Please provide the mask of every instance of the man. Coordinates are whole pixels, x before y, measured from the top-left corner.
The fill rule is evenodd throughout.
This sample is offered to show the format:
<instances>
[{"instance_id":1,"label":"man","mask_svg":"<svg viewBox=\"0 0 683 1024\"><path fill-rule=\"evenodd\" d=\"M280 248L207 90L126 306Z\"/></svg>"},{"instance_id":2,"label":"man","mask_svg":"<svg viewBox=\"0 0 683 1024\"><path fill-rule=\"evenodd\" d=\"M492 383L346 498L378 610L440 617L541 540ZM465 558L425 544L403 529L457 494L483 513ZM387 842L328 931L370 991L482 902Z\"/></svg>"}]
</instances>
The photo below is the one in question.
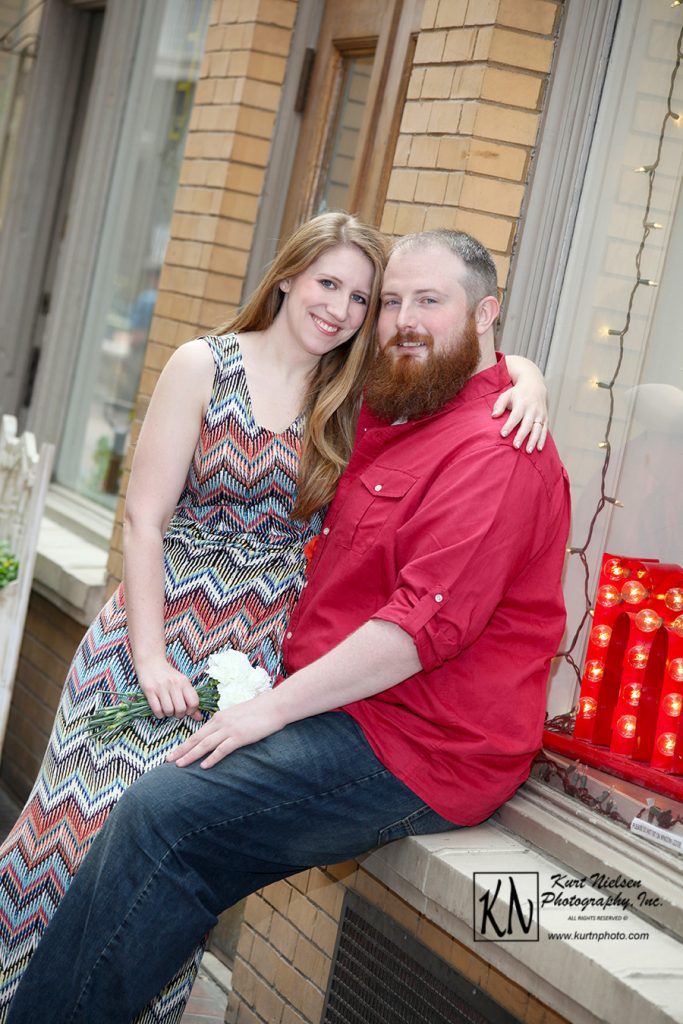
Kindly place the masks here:
<instances>
[{"instance_id":1,"label":"man","mask_svg":"<svg viewBox=\"0 0 683 1024\"><path fill-rule=\"evenodd\" d=\"M275 689L214 717L175 753L173 761L139 779L123 797L88 855L32 959L7 1022L129 1022L176 970L222 909L264 885L313 865L344 861L390 839L479 823L510 797L525 778L541 738L548 666L565 624L560 578L568 526L568 482L551 441L542 455L520 456L510 438L502 438L490 416L495 399L509 384L504 359L495 357L493 331L498 309L494 262L482 245L462 233L437 232L403 238L393 251L385 274L378 330L381 352L371 375L352 458L332 504L283 650L288 677Z\"/></svg>"}]
</instances>

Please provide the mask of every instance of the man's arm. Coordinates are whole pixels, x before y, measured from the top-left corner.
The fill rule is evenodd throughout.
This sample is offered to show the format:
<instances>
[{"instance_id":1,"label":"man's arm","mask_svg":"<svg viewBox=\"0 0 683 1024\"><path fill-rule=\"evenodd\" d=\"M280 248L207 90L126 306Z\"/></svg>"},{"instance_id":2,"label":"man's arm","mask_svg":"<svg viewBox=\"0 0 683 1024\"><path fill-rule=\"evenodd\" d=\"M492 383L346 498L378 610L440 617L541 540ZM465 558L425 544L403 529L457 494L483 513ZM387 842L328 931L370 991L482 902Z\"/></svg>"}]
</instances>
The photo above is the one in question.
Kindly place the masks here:
<instances>
[{"instance_id":1,"label":"man's arm","mask_svg":"<svg viewBox=\"0 0 683 1024\"><path fill-rule=\"evenodd\" d=\"M403 629L393 623L374 619L366 623L320 659L292 675L272 690L227 710L218 712L188 740L169 755L167 759L183 767L203 757L201 767L208 768L238 748L260 740L290 723L328 711L378 693L417 673L421 667L413 640Z\"/></svg>"}]
</instances>

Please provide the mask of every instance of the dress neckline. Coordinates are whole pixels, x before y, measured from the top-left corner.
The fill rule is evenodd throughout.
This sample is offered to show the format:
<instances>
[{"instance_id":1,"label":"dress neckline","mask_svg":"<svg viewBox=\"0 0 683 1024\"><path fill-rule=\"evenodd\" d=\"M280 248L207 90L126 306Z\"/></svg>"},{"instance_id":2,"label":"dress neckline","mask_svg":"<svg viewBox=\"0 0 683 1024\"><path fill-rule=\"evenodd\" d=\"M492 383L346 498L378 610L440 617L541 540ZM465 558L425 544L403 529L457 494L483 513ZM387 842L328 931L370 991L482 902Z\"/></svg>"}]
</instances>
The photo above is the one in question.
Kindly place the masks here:
<instances>
[{"instance_id":1,"label":"dress neckline","mask_svg":"<svg viewBox=\"0 0 683 1024\"><path fill-rule=\"evenodd\" d=\"M259 431L274 437L281 437L293 432L296 433L299 425L304 416L304 411L300 412L294 420L286 427L282 430L278 431L273 430L259 423L255 418L251 393L246 369L241 348L239 341L239 335L232 331L230 337L232 337L238 358L242 376L247 407L250 420L254 427Z\"/></svg>"}]
</instances>

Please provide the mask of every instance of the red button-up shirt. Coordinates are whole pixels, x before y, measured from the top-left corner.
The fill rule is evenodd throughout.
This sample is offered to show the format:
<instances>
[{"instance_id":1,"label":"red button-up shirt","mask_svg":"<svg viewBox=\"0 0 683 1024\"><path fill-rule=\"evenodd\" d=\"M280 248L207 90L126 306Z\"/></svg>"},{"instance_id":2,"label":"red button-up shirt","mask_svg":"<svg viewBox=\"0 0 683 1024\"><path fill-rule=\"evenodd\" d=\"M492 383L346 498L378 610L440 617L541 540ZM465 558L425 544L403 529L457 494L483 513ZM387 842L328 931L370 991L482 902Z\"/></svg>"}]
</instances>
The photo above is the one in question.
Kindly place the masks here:
<instances>
[{"instance_id":1,"label":"red button-up shirt","mask_svg":"<svg viewBox=\"0 0 683 1024\"><path fill-rule=\"evenodd\" d=\"M365 408L361 412L353 455L328 513L309 570L308 583L295 610L284 647L284 662L288 675L319 658L371 618L394 622L413 638L423 670L400 683L342 708L357 720L379 760L436 811L456 824L469 825L482 821L511 796L528 775L531 762L541 743L547 677L564 628L565 614L560 580L569 522L568 480L550 437L542 453L518 452L490 414L497 395L511 384L503 358L494 366L475 375L453 401L430 417L390 427Z\"/></svg>"}]
</instances>

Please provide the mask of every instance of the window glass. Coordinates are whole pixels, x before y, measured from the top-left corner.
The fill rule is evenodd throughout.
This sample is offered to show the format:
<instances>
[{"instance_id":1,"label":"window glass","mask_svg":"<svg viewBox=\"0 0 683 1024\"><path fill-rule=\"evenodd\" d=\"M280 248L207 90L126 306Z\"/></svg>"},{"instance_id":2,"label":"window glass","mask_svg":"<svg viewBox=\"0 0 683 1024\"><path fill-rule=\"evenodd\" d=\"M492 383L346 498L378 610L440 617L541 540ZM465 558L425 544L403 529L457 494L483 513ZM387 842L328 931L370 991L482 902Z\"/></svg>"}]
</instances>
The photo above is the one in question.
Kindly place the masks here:
<instances>
[{"instance_id":1,"label":"window glass","mask_svg":"<svg viewBox=\"0 0 683 1024\"><path fill-rule=\"evenodd\" d=\"M131 79L131 91L121 131L121 142L108 193L108 205L65 428L56 467L56 481L114 508L141 373L147 337L153 314L160 270L164 257L195 86L198 75L211 0L163 0L154 7L159 14L159 30L155 35L155 53L139 52Z\"/></svg>"},{"instance_id":2,"label":"window glass","mask_svg":"<svg viewBox=\"0 0 683 1024\"><path fill-rule=\"evenodd\" d=\"M10 180L16 152L16 144L24 110L26 95L30 73L34 65L42 6L25 0L0 0L0 112L0 228L3 223Z\"/></svg>"},{"instance_id":3,"label":"window glass","mask_svg":"<svg viewBox=\"0 0 683 1024\"><path fill-rule=\"evenodd\" d=\"M555 411L553 433L572 482L573 518L565 578L568 620L565 650L570 647L575 668L568 659L557 658L549 695L549 715L566 714L578 702L580 675L592 620L586 609L595 602L603 553L670 563L682 563L680 496L683 491L683 360L681 356L678 289L683 271L683 200L680 193L683 164L683 70L679 70L683 6L640 4L624 0L594 138L550 353L548 372Z\"/></svg>"},{"instance_id":4,"label":"window glass","mask_svg":"<svg viewBox=\"0 0 683 1024\"><path fill-rule=\"evenodd\" d=\"M342 65L342 81L335 125L330 137L330 142L317 199L317 214L329 209L346 209L353 168L358 150L358 141L368 93L374 59L374 55L344 57Z\"/></svg>"}]
</instances>

